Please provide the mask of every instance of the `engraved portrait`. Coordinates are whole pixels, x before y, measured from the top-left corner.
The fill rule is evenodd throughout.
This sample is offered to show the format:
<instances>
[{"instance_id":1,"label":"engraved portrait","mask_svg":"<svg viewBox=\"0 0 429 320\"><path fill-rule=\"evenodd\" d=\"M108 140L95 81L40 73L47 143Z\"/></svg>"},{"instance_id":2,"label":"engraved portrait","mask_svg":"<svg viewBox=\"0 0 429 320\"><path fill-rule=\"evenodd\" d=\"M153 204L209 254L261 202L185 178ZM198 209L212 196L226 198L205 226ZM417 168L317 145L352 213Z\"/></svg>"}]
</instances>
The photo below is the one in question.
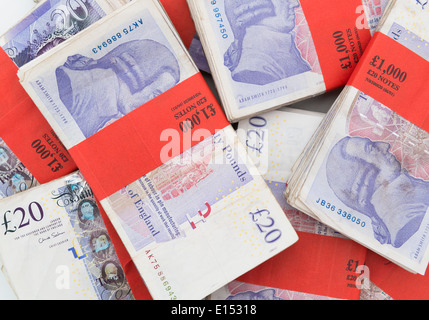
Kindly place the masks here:
<instances>
[{"instance_id":1,"label":"engraved portrait","mask_svg":"<svg viewBox=\"0 0 429 320\"><path fill-rule=\"evenodd\" d=\"M230 70L233 81L258 85L264 85L312 70L309 63L305 61L297 47L294 30L296 25L295 9L300 6L299 0L225 0L225 12L232 29L234 40L224 55L224 64Z\"/></svg>"},{"instance_id":2,"label":"engraved portrait","mask_svg":"<svg viewBox=\"0 0 429 320\"><path fill-rule=\"evenodd\" d=\"M391 152L391 144L381 141L373 141L369 138L356 136L352 137L348 136L336 143L328 155L326 167L326 173L328 184L339 200L352 209L361 213L370 218L374 236L381 244L389 244L396 248L400 247L418 231L429 206L429 182L411 175L401 164Z\"/></svg>"},{"instance_id":3,"label":"engraved portrait","mask_svg":"<svg viewBox=\"0 0 429 320\"><path fill-rule=\"evenodd\" d=\"M93 135L104 127L176 85L180 79L180 71L177 59L167 47L154 40L145 39L129 41L118 46L97 60L77 54L69 57L64 64L56 69L56 76L60 99L68 110L86 138Z\"/></svg>"}]
</instances>

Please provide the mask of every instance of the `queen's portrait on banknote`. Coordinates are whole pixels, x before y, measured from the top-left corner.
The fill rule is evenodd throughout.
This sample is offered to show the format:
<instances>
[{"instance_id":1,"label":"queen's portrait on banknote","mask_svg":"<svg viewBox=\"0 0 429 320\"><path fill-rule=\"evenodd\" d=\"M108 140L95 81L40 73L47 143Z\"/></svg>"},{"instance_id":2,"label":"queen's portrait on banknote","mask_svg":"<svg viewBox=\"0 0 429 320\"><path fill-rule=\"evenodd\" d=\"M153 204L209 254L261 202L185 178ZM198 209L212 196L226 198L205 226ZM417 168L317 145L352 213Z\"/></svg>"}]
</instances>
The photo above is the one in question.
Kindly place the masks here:
<instances>
[{"instance_id":1,"label":"queen's portrait on banknote","mask_svg":"<svg viewBox=\"0 0 429 320\"><path fill-rule=\"evenodd\" d=\"M60 98L86 137L91 136L108 124L114 121L174 86L180 81L180 69L176 58L168 48L153 40L145 39L129 41L120 45L99 59L95 60L78 54L69 57L63 65L57 68L56 73L57 82Z\"/></svg>"},{"instance_id":2,"label":"queen's portrait on banknote","mask_svg":"<svg viewBox=\"0 0 429 320\"><path fill-rule=\"evenodd\" d=\"M295 27L295 8L300 6L299 0L225 0L225 13L233 31L234 39L224 56L225 65L230 69L232 77L235 81L252 84L263 85L312 70L310 66L303 58L295 42L295 36L293 31Z\"/></svg>"},{"instance_id":3,"label":"queen's portrait on banknote","mask_svg":"<svg viewBox=\"0 0 429 320\"><path fill-rule=\"evenodd\" d=\"M390 244L396 248L401 247L419 228L429 206L429 182L411 176L390 151L390 143L379 141L375 142L368 138L347 136L336 143L329 154L326 167L327 180L331 189L342 202L349 207L367 216L371 219L374 236L381 244Z\"/></svg>"}]
</instances>

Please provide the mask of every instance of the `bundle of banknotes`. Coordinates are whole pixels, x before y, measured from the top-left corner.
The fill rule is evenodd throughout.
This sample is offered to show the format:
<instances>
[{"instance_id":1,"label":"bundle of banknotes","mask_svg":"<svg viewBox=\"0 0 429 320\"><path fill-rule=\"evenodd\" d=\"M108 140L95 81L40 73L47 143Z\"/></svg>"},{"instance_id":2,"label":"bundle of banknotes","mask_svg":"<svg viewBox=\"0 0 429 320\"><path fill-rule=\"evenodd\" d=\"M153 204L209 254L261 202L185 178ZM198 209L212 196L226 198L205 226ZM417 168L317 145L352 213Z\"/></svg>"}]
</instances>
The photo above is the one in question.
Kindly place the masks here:
<instances>
[{"instance_id":1,"label":"bundle of banknotes","mask_svg":"<svg viewBox=\"0 0 429 320\"><path fill-rule=\"evenodd\" d=\"M404 275L384 261L375 258L371 251L286 203L283 193L295 162L322 120L324 114L334 102L340 91L327 94L295 104L293 108L284 107L239 122L237 132L252 159L291 222L299 237L299 241L291 248L281 253L225 286L210 295L209 300L336 300L340 299L355 300L390 300L394 298L382 290L386 287L395 298L410 298L418 296L410 292L417 281L421 282L425 279ZM400 295L388 279L393 279L392 273L402 281L396 286L402 288ZM424 297L425 287L424 283L417 294ZM307 111L308 109L322 111L324 113Z\"/></svg>"},{"instance_id":2,"label":"bundle of banknotes","mask_svg":"<svg viewBox=\"0 0 429 320\"><path fill-rule=\"evenodd\" d=\"M0 199L5 198L20 192L27 190L32 187L37 186L39 183L33 175L17 157L0 137L0 155L1 159L0 166Z\"/></svg>"},{"instance_id":3,"label":"bundle of banknotes","mask_svg":"<svg viewBox=\"0 0 429 320\"><path fill-rule=\"evenodd\" d=\"M320 222L299 211L287 204L283 194L290 176L293 165L322 120L325 113L306 110L325 110L331 106L338 94L337 92L332 92L321 97L306 100L299 104L295 104L293 108L285 107L243 120L238 123L237 132L252 159L291 222L299 237L297 244L247 273L211 295L209 299L220 299L228 292L228 299L249 299L257 297L268 299L275 297L288 300L303 299L359 299L361 287L357 288L353 280L357 278L356 267L364 264L367 250L363 247Z\"/></svg>"},{"instance_id":4,"label":"bundle of banknotes","mask_svg":"<svg viewBox=\"0 0 429 320\"><path fill-rule=\"evenodd\" d=\"M111 239L101 216L99 207L90 188L78 171L64 177L1 200L2 216L2 229L0 237L0 259L2 266L2 272L17 298L27 300L41 299L70 300L135 300Z\"/></svg>"},{"instance_id":5,"label":"bundle of banknotes","mask_svg":"<svg viewBox=\"0 0 429 320\"><path fill-rule=\"evenodd\" d=\"M37 6L15 25L5 32L0 38L0 45L16 64L19 68L39 56L48 51L55 46L70 38L96 21L119 8L128 1L126 0L107 0L71 1L53 0L51 1L41 1Z\"/></svg>"},{"instance_id":6,"label":"bundle of banknotes","mask_svg":"<svg viewBox=\"0 0 429 320\"><path fill-rule=\"evenodd\" d=\"M22 20L0 37L0 220L0 258L2 273L18 299L181 299L244 300L395 299L427 296L425 272L429 261L428 147L429 118L424 106L429 98L424 88L429 72L429 12L425 1L411 0L292 1L260 0L43 0ZM212 75L215 87L208 87L198 68ZM390 281L394 277L401 280L401 288Z\"/></svg>"},{"instance_id":7,"label":"bundle of banknotes","mask_svg":"<svg viewBox=\"0 0 429 320\"><path fill-rule=\"evenodd\" d=\"M1 38L8 40L0 51L0 126L1 156L0 179L0 198L5 198L17 193L23 192L37 185L47 183L71 173L77 170L77 166L67 151L37 107L22 87L17 76L19 62L25 63L48 51L66 39L76 35L78 31L111 12L120 5L113 7L103 0L84 2L73 2L72 7L69 1L64 0L60 1L43 1L43 2L28 13L14 26L7 31ZM125 266L124 270L136 297L142 298L150 297L144 284L129 256L113 227L106 221L106 228L115 247L121 263ZM35 56L31 54L30 48L35 49L37 44L41 45ZM70 22L75 28L65 28L64 21ZM20 53L16 55L12 54L17 52L20 47ZM104 210L99 210L104 218ZM76 14L81 18L77 22ZM53 29L52 25L58 26Z\"/></svg>"},{"instance_id":8,"label":"bundle of banknotes","mask_svg":"<svg viewBox=\"0 0 429 320\"><path fill-rule=\"evenodd\" d=\"M187 0L203 48L225 112L229 120L233 122L273 109L286 105L344 86L362 54L388 1L349 1L345 2L331 1L318 2L303 0L272 1L268 0Z\"/></svg>"},{"instance_id":9,"label":"bundle of banknotes","mask_svg":"<svg viewBox=\"0 0 429 320\"><path fill-rule=\"evenodd\" d=\"M427 169L428 158L427 93L423 86L427 82L429 51L429 13L427 7L419 1L400 0L392 2L386 11L362 59L348 83L318 128L294 167L285 195L291 205L305 212L391 261L414 273L424 274L429 260L428 240L429 220L428 210L429 188Z\"/></svg>"},{"instance_id":10,"label":"bundle of banknotes","mask_svg":"<svg viewBox=\"0 0 429 320\"><path fill-rule=\"evenodd\" d=\"M297 236L277 201L248 157L244 148L203 79L158 1L146 0L134 0L88 27L43 55L22 66L18 73L21 83L71 154L125 245L154 299L200 299L280 252L297 241Z\"/></svg>"},{"instance_id":11,"label":"bundle of banknotes","mask_svg":"<svg viewBox=\"0 0 429 320\"><path fill-rule=\"evenodd\" d=\"M77 170L76 166L70 156L31 99L20 84L17 75L17 67L4 51L0 49L0 80L2 84L0 88L0 152L1 156L0 167L0 198L7 197L26 190L40 183L45 183Z\"/></svg>"}]
</instances>

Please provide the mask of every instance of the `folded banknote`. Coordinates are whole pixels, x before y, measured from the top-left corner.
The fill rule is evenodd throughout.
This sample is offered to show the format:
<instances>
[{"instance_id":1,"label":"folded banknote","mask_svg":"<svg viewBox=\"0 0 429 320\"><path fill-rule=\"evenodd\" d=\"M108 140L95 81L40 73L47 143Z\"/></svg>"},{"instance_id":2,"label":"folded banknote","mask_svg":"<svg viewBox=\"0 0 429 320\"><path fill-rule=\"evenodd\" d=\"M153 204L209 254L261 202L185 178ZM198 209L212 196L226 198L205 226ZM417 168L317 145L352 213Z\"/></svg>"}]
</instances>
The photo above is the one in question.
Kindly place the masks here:
<instances>
[{"instance_id":1,"label":"folded banknote","mask_svg":"<svg viewBox=\"0 0 429 320\"><path fill-rule=\"evenodd\" d=\"M7 55L12 51L6 46L0 49L0 137L2 149L2 164L0 170L1 197L7 197L42 183L46 183L64 176L77 170L76 165L67 151L37 107L22 87L17 76L17 59L11 59L14 55ZM63 40L58 39L65 35L61 19L67 17L67 22L72 22L76 28L67 29L67 39L72 36L83 27L96 20L93 9L100 6L107 12L112 12L112 7L106 5L104 1L93 2L69 1L44 1L2 36L2 40L9 39L8 44L14 43L21 48L18 44L31 43L35 45L34 39L42 39L36 34L43 34L43 50L38 50L37 56L47 52ZM106 227L122 264L126 265L125 274L130 279L129 283L136 297L144 299L150 297L144 284L121 241L111 225L107 223ZM24 62L33 58L26 54L26 59L18 61ZM75 17L77 13L81 18L78 24ZM58 28L52 28L52 24L56 24ZM98 11L101 15L105 15L102 11Z\"/></svg>"},{"instance_id":2,"label":"folded banknote","mask_svg":"<svg viewBox=\"0 0 429 320\"><path fill-rule=\"evenodd\" d=\"M285 190L294 165L302 153L323 119L326 112L338 96L340 91L337 90L297 103L290 107L284 107L238 121L237 134L240 140L245 146L248 154L290 220L295 230L317 234L343 237L341 234L296 209L288 204L284 195ZM307 109L318 109L322 111L314 112Z\"/></svg>"},{"instance_id":3,"label":"folded banknote","mask_svg":"<svg viewBox=\"0 0 429 320\"><path fill-rule=\"evenodd\" d=\"M429 260L428 242L429 218L428 212L429 178L427 174L428 144L427 91L423 88L427 81L429 52L429 12L427 6L418 0L393 1L386 11L363 57L345 88L316 131L309 144L296 163L285 194L291 205L315 217L336 230L357 241L379 254L412 272L424 274Z\"/></svg>"},{"instance_id":4,"label":"folded banknote","mask_svg":"<svg viewBox=\"0 0 429 320\"><path fill-rule=\"evenodd\" d=\"M359 60L384 9L388 5L388 0L378 1L327 1L289 0L285 1L269 0L187 0L188 4L224 109L229 120L233 122L285 105L289 105L298 101L345 85L353 69Z\"/></svg>"},{"instance_id":5,"label":"folded banknote","mask_svg":"<svg viewBox=\"0 0 429 320\"><path fill-rule=\"evenodd\" d=\"M210 296L220 298L228 292L229 299L249 298L272 299L272 293L285 299L342 299L355 300L359 299L362 288L358 281L360 275L358 267L364 265L368 249L349 239L317 220L294 208L287 203L284 194L294 164L323 119L326 111L332 106L340 91L336 90L295 104L291 107L284 107L239 121L237 131L238 136L245 146L251 158L262 175L298 234L300 240L291 249L283 252L243 275L230 284ZM330 274L329 279L324 276ZM270 288L258 288L258 286Z\"/></svg>"},{"instance_id":6,"label":"folded banknote","mask_svg":"<svg viewBox=\"0 0 429 320\"><path fill-rule=\"evenodd\" d=\"M271 111L239 121L237 131L237 133L242 143L246 146L246 150L265 180L280 183L285 187L291 173L292 166L296 161L322 120L325 114L320 112L309 111L296 108L283 107L277 110ZM316 97L313 102L316 103L320 97ZM305 104L309 105L311 100Z\"/></svg>"},{"instance_id":7,"label":"folded banknote","mask_svg":"<svg viewBox=\"0 0 429 320\"><path fill-rule=\"evenodd\" d=\"M90 188L78 171L64 177L0 200L2 227L0 235L0 258L2 265L2 272L18 299L26 300L30 299L43 300L48 299L65 300L133 300L134 298L129 285L101 216L99 207Z\"/></svg>"},{"instance_id":8,"label":"folded banknote","mask_svg":"<svg viewBox=\"0 0 429 320\"><path fill-rule=\"evenodd\" d=\"M23 66L19 72L21 82L63 142L99 200L130 254L154 299L200 299L293 244L298 237L271 192L248 157L233 128L229 123L159 3L151 0L134 0L81 32L44 55Z\"/></svg>"}]
</instances>

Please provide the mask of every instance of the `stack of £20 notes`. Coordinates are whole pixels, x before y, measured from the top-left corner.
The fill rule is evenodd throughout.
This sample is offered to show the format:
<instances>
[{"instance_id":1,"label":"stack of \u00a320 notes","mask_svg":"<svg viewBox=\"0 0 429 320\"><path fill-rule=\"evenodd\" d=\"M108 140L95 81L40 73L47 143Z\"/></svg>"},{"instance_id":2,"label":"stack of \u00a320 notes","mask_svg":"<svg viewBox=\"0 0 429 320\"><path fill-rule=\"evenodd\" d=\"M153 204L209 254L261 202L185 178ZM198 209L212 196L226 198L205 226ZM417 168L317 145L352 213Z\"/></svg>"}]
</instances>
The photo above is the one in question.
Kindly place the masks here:
<instances>
[{"instance_id":1,"label":"stack of \u00a320 notes","mask_svg":"<svg viewBox=\"0 0 429 320\"><path fill-rule=\"evenodd\" d=\"M428 145L428 129L426 116L427 92L423 87L427 83L429 48L429 9L418 0L393 1L386 12L363 58L345 87L295 165L285 195L291 205L319 220L411 272L424 274L429 260L428 241L429 219L428 210L429 206Z\"/></svg>"},{"instance_id":2,"label":"stack of \u00a320 notes","mask_svg":"<svg viewBox=\"0 0 429 320\"><path fill-rule=\"evenodd\" d=\"M154 299L200 299L293 244L297 240L297 236L271 192L247 156L244 148L200 75L159 3L151 0L134 1L95 23L75 36L22 67L18 73L22 84L65 145L99 200L128 250Z\"/></svg>"},{"instance_id":3,"label":"stack of \u00a320 notes","mask_svg":"<svg viewBox=\"0 0 429 320\"><path fill-rule=\"evenodd\" d=\"M323 93L345 85L352 71L359 60L388 1L327 1L289 0L285 1L269 0L188 0L188 4L225 112L229 120L233 122Z\"/></svg>"}]
</instances>

